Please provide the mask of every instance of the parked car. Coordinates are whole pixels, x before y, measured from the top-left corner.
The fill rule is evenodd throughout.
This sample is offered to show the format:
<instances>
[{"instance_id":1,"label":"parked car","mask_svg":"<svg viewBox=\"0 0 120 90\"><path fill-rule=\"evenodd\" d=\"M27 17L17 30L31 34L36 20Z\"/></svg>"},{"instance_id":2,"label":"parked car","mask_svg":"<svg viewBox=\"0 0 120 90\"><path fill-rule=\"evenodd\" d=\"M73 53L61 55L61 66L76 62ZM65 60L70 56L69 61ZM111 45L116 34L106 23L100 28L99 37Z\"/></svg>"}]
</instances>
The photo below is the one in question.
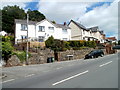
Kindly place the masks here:
<instances>
[{"instance_id":1,"label":"parked car","mask_svg":"<svg viewBox=\"0 0 120 90\"><path fill-rule=\"evenodd\" d=\"M83 59L95 58L99 57L99 56L103 57L104 56L104 52L101 50L92 50L91 52L84 56L86 57Z\"/></svg>"},{"instance_id":2,"label":"parked car","mask_svg":"<svg viewBox=\"0 0 120 90\"><path fill-rule=\"evenodd\" d=\"M114 49L120 49L120 45L116 45L116 46L111 47Z\"/></svg>"}]
</instances>

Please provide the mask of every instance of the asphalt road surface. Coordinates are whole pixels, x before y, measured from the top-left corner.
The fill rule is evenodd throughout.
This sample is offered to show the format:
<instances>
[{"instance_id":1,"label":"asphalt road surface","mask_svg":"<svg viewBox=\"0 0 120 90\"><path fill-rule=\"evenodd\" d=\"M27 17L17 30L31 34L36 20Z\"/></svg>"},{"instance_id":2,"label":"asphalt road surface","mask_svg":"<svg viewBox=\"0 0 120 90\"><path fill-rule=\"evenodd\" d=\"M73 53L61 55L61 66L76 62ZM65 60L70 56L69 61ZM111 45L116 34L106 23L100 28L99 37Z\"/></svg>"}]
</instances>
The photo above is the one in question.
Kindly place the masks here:
<instances>
[{"instance_id":1,"label":"asphalt road surface","mask_svg":"<svg viewBox=\"0 0 120 90\"><path fill-rule=\"evenodd\" d=\"M4 80L3 79L2 86L4 88L118 88L118 54L113 54L109 55L106 55L106 56L93 59L89 59L85 60L81 59L82 60L76 60L60 62L49 64L45 64L41 66L42 65L30 66L20 67L16 67L17 69L8 68L4 69L3 70L4 73L6 69L6 74L7 72L7 70L11 69L11 74L15 69L16 73L16 74L21 73L25 77L20 77L19 75L19 78L15 76L15 71L12 77L13 78L8 78ZM22 73L24 73L25 73L26 70L26 73L29 72L31 71L32 72L27 75ZM24 69L22 70L22 67ZM28 70L29 68L29 71Z\"/></svg>"}]
</instances>

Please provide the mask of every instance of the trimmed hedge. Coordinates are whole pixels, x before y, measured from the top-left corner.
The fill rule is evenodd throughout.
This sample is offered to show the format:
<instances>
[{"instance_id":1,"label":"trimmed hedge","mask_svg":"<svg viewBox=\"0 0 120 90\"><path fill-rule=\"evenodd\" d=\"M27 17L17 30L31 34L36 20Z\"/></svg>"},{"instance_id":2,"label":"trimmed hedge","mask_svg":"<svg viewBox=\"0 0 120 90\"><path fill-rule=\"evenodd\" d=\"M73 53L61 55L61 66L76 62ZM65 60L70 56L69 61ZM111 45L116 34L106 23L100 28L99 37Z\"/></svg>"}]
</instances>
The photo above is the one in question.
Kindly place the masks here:
<instances>
[{"instance_id":1,"label":"trimmed hedge","mask_svg":"<svg viewBox=\"0 0 120 90\"><path fill-rule=\"evenodd\" d=\"M85 48L95 48L96 46L96 42L94 41L89 41L81 40L67 41L57 40L52 37L54 36L52 36L48 38L49 39L45 41L46 47L51 49L55 51L64 51L72 49L71 48L75 50L79 50Z\"/></svg>"}]
</instances>

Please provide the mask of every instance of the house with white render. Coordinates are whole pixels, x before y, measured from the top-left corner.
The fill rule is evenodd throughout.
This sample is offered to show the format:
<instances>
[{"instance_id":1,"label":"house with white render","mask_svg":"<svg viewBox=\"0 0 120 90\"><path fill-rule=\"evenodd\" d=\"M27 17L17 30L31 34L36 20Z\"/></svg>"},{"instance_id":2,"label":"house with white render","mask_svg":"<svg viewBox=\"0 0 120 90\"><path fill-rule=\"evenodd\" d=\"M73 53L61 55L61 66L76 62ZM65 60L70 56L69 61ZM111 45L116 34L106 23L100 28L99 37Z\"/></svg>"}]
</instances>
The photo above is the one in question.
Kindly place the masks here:
<instances>
[{"instance_id":1,"label":"house with white render","mask_svg":"<svg viewBox=\"0 0 120 90\"><path fill-rule=\"evenodd\" d=\"M64 40L66 41L71 40L71 31L70 27L69 27L65 24L55 24L50 21L46 19L43 20L39 22L31 21L28 22L28 28L27 25L27 20L25 20L15 19L15 44L19 43L20 41L26 39L27 37L27 29L28 31L28 39L29 41L33 41L35 40L39 42L43 42L49 38L51 36L55 37L53 38L55 39Z\"/></svg>"}]
</instances>

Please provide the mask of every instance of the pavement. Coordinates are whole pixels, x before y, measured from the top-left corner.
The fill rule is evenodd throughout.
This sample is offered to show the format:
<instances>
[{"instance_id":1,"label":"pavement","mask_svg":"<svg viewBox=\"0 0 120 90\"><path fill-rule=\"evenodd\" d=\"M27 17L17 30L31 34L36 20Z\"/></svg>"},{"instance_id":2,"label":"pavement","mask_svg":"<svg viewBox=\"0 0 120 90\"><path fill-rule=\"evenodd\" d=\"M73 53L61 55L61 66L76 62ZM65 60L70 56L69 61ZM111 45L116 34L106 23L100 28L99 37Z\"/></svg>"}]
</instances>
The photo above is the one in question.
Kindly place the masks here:
<instances>
[{"instance_id":1,"label":"pavement","mask_svg":"<svg viewBox=\"0 0 120 90\"><path fill-rule=\"evenodd\" d=\"M2 72L8 76L4 78L3 78L2 82L3 88L118 88L118 54L112 54L110 55L106 55L106 56L93 59L88 59L86 60L82 59L74 60L59 62L50 63L34 65L22 66L10 67L6 67L2 69Z\"/></svg>"}]
</instances>

